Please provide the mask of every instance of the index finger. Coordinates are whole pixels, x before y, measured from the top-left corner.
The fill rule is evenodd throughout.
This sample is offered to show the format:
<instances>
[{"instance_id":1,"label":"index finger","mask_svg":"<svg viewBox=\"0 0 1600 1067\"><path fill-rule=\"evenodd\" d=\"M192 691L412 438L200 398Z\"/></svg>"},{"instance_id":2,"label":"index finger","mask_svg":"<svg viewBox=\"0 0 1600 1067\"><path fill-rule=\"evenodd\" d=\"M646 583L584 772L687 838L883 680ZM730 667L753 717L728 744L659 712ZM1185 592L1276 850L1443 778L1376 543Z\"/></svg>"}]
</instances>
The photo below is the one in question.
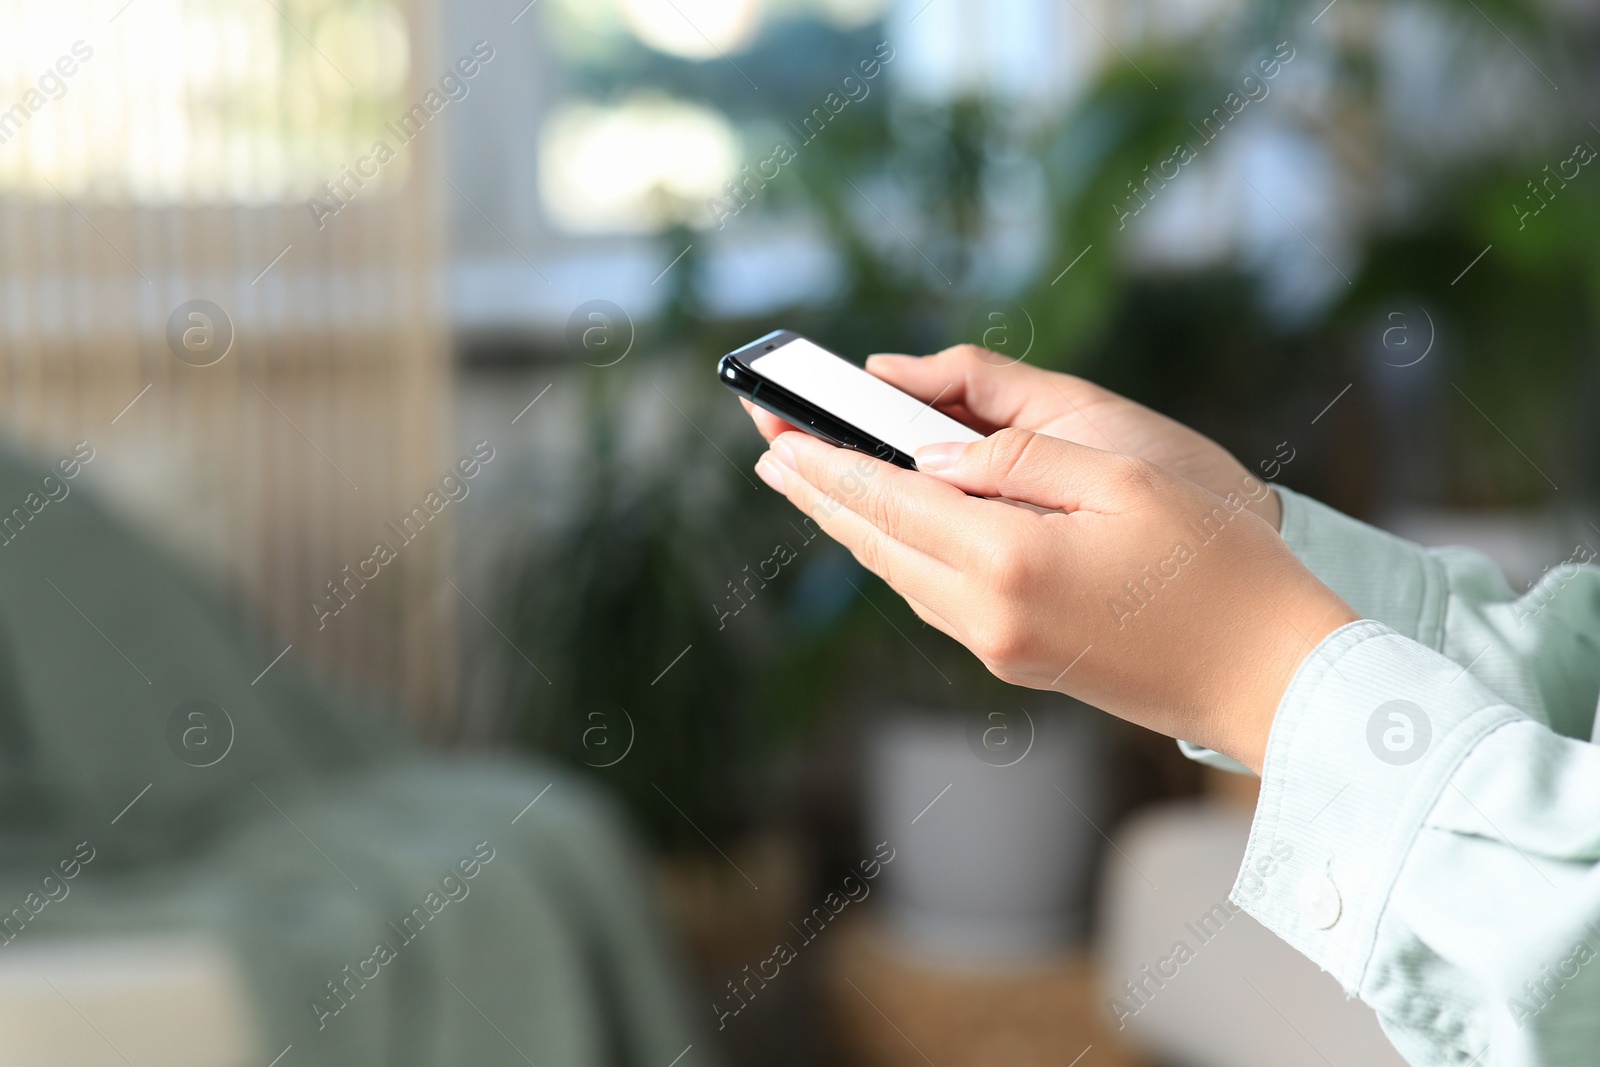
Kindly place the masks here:
<instances>
[{"instance_id":1,"label":"index finger","mask_svg":"<svg viewBox=\"0 0 1600 1067\"><path fill-rule=\"evenodd\" d=\"M889 538L960 570L966 568L978 546L988 546L1004 534L995 524L1018 525L1033 516L968 495L955 486L935 478L850 451L829 446L799 431L782 434L773 443L773 453L813 487L871 524Z\"/></svg>"}]
</instances>

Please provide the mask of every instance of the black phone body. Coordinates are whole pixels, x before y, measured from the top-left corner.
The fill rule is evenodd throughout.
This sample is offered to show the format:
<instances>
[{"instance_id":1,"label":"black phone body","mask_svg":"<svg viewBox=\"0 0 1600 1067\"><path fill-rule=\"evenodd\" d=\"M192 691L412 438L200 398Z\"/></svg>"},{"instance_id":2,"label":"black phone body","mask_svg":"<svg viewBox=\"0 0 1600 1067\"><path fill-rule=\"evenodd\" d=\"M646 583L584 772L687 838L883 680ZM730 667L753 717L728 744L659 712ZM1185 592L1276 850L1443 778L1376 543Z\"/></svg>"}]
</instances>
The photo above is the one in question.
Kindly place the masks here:
<instances>
[{"instance_id":1,"label":"black phone body","mask_svg":"<svg viewBox=\"0 0 1600 1067\"><path fill-rule=\"evenodd\" d=\"M973 441L982 436L794 332L780 328L720 358L717 375L726 387L793 425L834 445L863 452L907 469L916 469L912 452L922 444L938 441Z\"/></svg>"}]
</instances>

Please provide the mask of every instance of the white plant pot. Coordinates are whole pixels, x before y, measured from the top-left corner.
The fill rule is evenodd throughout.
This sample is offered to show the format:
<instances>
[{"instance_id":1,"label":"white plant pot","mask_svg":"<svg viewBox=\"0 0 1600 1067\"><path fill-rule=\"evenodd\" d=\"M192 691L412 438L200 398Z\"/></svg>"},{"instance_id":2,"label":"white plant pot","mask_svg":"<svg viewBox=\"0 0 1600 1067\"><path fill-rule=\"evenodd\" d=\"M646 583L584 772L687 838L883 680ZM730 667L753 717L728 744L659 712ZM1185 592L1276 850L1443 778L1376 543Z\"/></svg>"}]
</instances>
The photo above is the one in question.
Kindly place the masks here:
<instances>
[{"instance_id":1,"label":"white plant pot","mask_svg":"<svg viewBox=\"0 0 1600 1067\"><path fill-rule=\"evenodd\" d=\"M1100 833L1108 808L1102 735L1090 711L1072 715L1027 713L1015 707L1008 713L975 713L962 719L901 710L872 732L869 750L866 817L873 845L886 840L897 852L883 874L884 914L891 935L913 952L955 963L995 964L1024 963L1058 953L1084 938Z\"/></svg>"}]
</instances>

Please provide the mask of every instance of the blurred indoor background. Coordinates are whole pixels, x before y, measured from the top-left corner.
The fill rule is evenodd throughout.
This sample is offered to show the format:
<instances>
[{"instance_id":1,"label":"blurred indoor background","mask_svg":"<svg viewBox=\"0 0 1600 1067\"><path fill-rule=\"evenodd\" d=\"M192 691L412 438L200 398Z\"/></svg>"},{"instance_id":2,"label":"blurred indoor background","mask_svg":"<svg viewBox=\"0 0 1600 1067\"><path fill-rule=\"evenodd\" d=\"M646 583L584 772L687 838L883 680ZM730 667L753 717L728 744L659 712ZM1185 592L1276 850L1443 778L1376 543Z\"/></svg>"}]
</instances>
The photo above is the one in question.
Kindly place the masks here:
<instances>
[{"instance_id":1,"label":"blurred indoor background","mask_svg":"<svg viewBox=\"0 0 1600 1067\"><path fill-rule=\"evenodd\" d=\"M0 655L1 910L0 1064L877 1064L1231 1067L1397 1063L1369 1011L1226 902L1249 824L1253 782L1200 772L1168 743L1063 699L999 684L750 474L762 444L712 371L720 354L782 325L851 357L979 343L1006 357L1091 377L1212 434L1254 471L1424 543L1469 543L1492 553L1518 588L1600 543L1596 520L1600 179L1595 172L1600 8L1574 0L332 0L0 0L0 420L15 452L0 465ZM422 950L401 919L447 875L474 894L440 904Z\"/></svg>"}]
</instances>

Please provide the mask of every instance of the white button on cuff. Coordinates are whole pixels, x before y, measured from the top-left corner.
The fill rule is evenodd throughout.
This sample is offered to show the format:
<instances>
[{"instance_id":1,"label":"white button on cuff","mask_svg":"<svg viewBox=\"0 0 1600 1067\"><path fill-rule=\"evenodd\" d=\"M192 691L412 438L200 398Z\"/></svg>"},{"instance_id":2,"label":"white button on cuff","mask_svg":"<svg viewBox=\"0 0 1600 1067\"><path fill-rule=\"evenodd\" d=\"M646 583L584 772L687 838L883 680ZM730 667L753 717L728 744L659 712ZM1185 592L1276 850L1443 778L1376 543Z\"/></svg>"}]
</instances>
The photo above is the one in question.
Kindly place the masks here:
<instances>
[{"instance_id":1,"label":"white button on cuff","mask_svg":"<svg viewBox=\"0 0 1600 1067\"><path fill-rule=\"evenodd\" d=\"M1306 920L1316 929L1328 929L1335 925L1341 916L1342 908L1341 898L1335 885L1329 876L1323 873L1310 873L1303 877L1298 886L1299 903Z\"/></svg>"}]
</instances>

